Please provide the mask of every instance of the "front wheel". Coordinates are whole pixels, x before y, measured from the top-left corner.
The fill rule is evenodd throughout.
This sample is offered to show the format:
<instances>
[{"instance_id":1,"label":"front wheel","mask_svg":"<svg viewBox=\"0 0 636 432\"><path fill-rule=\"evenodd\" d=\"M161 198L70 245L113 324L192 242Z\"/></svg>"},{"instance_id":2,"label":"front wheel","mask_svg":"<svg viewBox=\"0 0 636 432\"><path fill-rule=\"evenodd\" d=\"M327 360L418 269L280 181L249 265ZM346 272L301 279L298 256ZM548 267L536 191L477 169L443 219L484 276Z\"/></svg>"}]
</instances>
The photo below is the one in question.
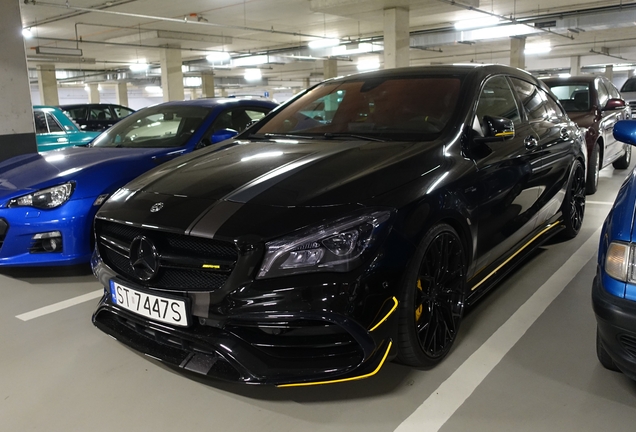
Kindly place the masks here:
<instances>
[{"instance_id":1,"label":"front wheel","mask_svg":"<svg viewBox=\"0 0 636 432\"><path fill-rule=\"evenodd\" d=\"M420 243L410 264L400 294L398 360L405 364L416 367L432 367L441 361L448 353L455 340L463 314L465 299L466 258L463 243L454 228L447 224L441 223L431 228Z\"/></svg>"},{"instance_id":2,"label":"front wheel","mask_svg":"<svg viewBox=\"0 0 636 432\"><path fill-rule=\"evenodd\" d=\"M586 184L585 175L582 163L576 160L571 173L562 207L563 221L565 228L562 235L567 238L573 238L577 235L581 228L583 220L585 208L585 200Z\"/></svg>"},{"instance_id":3,"label":"front wheel","mask_svg":"<svg viewBox=\"0 0 636 432\"><path fill-rule=\"evenodd\" d=\"M631 160L631 145L625 144L625 151L624 155L620 157L620 158L613 162L613 167L616 169L626 169L629 167Z\"/></svg>"},{"instance_id":4,"label":"front wheel","mask_svg":"<svg viewBox=\"0 0 636 432\"><path fill-rule=\"evenodd\" d=\"M599 178L600 166L600 155L598 143L597 142L594 146L592 151L589 156L586 183L586 193L589 195L593 194L597 191Z\"/></svg>"}]
</instances>

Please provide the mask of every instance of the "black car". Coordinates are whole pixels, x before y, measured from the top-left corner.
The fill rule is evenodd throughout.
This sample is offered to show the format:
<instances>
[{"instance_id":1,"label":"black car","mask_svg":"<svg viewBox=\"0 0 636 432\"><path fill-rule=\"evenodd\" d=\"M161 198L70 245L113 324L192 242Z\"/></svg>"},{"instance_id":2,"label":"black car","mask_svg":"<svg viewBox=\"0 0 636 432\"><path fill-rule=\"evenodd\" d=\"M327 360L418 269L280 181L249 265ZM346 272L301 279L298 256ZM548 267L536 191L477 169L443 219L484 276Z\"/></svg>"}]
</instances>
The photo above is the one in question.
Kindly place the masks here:
<instances>
[{"instance_id":1,"label":"black car","mask_svg":"<svg viewBox=\"0 0 636 432\"><path fill-rule=\"evenodd\" d=\"M581 127L584 133L588 152L587 183L587 194L593 194L597 190L600 170L612 164L616 169L627 169L631 160L631 146L617 141L612 134L614 124L620 120L631 118L630 109L610 80L601 76L571 76L573 77L553 78L543 80L558 98L569 117Z\"/></svg>"},{"instance_id":2,"label":"black car","mask_svg":"<svg viewBox=\"0 0 636 432\"><path fill-rule=\"evenodd\" d=\"M103 131L107 129L123 118L135 112L133 109L124 106L113 104L74 104L70 105L61 105L60 108L72 119L78 124L81 130L86 131Z\"/></svg>"},{"instance_id":3,"label":"black car","mask_svg":"<svg viewBox=\"0 0 636 432\"><path fill-rule=\"evenodd\" d=\"M92 320L98 328L133 348L177 367L229 381L287 386L341 382L373 376L387 360L396 359L410 366L429 367L444 359L455 341L464 309L495 284L530 251L552 235L576 236L581 226L585 204L585 175L582 137L543 83L515 68L492 66L441 66L394 69L327 80L278 108L234 139L169 162L129 183L105 203L95 218L96 250L92 262L94 273L106 289Z\"/></svg>"}]
</instances>

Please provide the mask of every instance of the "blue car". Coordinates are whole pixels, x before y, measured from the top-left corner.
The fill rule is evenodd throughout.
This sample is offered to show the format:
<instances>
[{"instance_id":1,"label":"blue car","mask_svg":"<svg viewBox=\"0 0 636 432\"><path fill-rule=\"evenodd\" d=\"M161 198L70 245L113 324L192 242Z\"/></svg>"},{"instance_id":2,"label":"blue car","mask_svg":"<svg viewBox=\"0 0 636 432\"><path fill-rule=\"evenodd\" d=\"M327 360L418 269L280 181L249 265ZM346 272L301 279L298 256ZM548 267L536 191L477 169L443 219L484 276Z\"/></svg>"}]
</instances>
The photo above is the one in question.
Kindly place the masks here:
<instances>
[{"instance_id":1,"label":"blue car","mask_svg":"<svg viewBox=\"0 0 636 432\"><path fill-rule=\"evenodd\" d=\"M636 229L634 216L636 207L636 170L634 170L621 186L614 204L605 222L602 230L598 255L597 274L593 282L592 299L597 322L596 350L599 361L607 369L620 371L636 381ZM619 141L636 146L636 120L621 120L614 127L614 137Z\"/></svg>"},{"instance_id":2,"label":"blue car","mask_svg":"<svg viewBox=\"0 0 636 432\"><path fill-rule=\"evenodd\" d=\"M81 131L78 127L60 108L51 106L40 106L34 106L33 112L38 153L78 145L86 145L96 138L100 132Z\"/></svg>"},{"instance_id":3,"label":"blue car","mask_svg":"<svg viewBox=\"0 0 636 432\"><path fill-rule=\"evenodd\" d=\"M156 166L179 156L230 138L264 116L277 105L273 102L257 100L225 99L202 99L194 101L170 102L143 109L124 119L94 140L89 146L66 148L41 154L29 154L14 157L0 163L0 266L38 266L69 265L89 262L92 250L92 221L97 210L112 193L129 181Z\"/></svg>"}]
</instances>

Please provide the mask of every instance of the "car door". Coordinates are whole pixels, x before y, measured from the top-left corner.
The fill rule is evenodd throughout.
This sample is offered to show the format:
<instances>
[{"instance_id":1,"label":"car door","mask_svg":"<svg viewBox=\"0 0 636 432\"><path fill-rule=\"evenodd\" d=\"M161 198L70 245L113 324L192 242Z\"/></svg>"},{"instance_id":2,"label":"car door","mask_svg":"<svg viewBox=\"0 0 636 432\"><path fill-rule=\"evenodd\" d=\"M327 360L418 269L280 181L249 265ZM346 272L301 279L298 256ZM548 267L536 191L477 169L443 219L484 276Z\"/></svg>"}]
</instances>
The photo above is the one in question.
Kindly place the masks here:
<instances>
[{"instance_id":1,"label":"car door","mask_svg":"<svg viewBox=\"0 0 636 432\"><path fill-rule=\"evenodd\" d=\"M34 112L34 120L36 132L36 140L39 153L40 152L51 150L68 146L69 142L69 139L64 129L48 111L36 109Z\"/></svg>"},{"instance_id":2,"label":"car door","mask_svg":"<svg viewBox=\"0 0 636 432\"><path fill-rule=\"evenodd\" d=\"M539 196L540 185L535 177L541 161L534 144L538 139L537 135L524 117L506 77L499 75L488 79L482 87L476 109L473 128L475 134L471 145L473 149L471 153L477 168L476 177L471 190L477 189L479 199L478 208L478 216L477 241L475 253L475 269L483 268L505 255L534 230L537 209L536 202ZM485 133L485 116L506 118L513 121L515 128L514 136L498 142L480 143L480 139Z\"/></svg>"},{"instance_id":3,"label":"car door","mask_svg":"<svg viewBox=\"0 0 636 432\"><path fill-rule=\"evenodd\" d=\"M571 156L577 135L575 127L553 97L535 84L516 78L510 79L525 111L531 126L538 138L535 151L542 161L537 167L535 174L536 180L539 187L539 197L537 203L537 223L542 224L555 215L560 207L564 197L564 185L568 179L571 161Z\"/></svg>"},{"instance_id":4,"label":"car door","mask_svg":"<svg viewBox=\"0 0 636 432\"><path fill-rule=\"evenodd\" d=\"M613 133L614 125L623 118L623 110L605 110L603 109L610 98L614 98L617 96L612 94L612 89L613 85L604 78L599 77L595 81L595 85L597 89L599 100L599 110L601 114L601 120L599 125L600 133L603 137L605 144L606 151L604 161L612 161L620 157L623 153L624 144L614 139Z\"/></svg>"}]
</instances>

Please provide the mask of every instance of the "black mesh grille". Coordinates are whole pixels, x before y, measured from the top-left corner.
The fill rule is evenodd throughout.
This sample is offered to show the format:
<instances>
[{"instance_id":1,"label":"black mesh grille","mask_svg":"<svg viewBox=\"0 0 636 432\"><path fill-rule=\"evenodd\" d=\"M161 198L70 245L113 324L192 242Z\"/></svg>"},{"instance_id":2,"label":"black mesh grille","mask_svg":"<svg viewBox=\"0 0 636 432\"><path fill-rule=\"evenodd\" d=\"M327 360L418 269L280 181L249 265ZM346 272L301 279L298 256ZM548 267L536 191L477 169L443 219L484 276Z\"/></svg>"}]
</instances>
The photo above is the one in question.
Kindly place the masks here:
<instances>
[{"instance_id":1,"label":"black mesh grille","mask_svg":"<svg viewBox=\"0 0 636 432\"><path fill-rule=\"evenodd\" d=\"M235 263L238 256L237 250L232 243L134 227L97 219L95 227L100 255L109 266L118 272L121 276L139 284L165 289L196 291L212 291L222 287L228 278L233 265L225 266L223 271L211 269L203 269L197 263L203 260L211 262L222 261L226 263ZM130 247L132 240L139 236L145 236L153 242L160 256L177 256L181 261L175 264L167 264L163 260L155 277L148 281L143 281L138 278L130 262L129 254L125 249ZM119 247L113 247L112 242L116 243Z\"/></svg>"}]
</instances>

